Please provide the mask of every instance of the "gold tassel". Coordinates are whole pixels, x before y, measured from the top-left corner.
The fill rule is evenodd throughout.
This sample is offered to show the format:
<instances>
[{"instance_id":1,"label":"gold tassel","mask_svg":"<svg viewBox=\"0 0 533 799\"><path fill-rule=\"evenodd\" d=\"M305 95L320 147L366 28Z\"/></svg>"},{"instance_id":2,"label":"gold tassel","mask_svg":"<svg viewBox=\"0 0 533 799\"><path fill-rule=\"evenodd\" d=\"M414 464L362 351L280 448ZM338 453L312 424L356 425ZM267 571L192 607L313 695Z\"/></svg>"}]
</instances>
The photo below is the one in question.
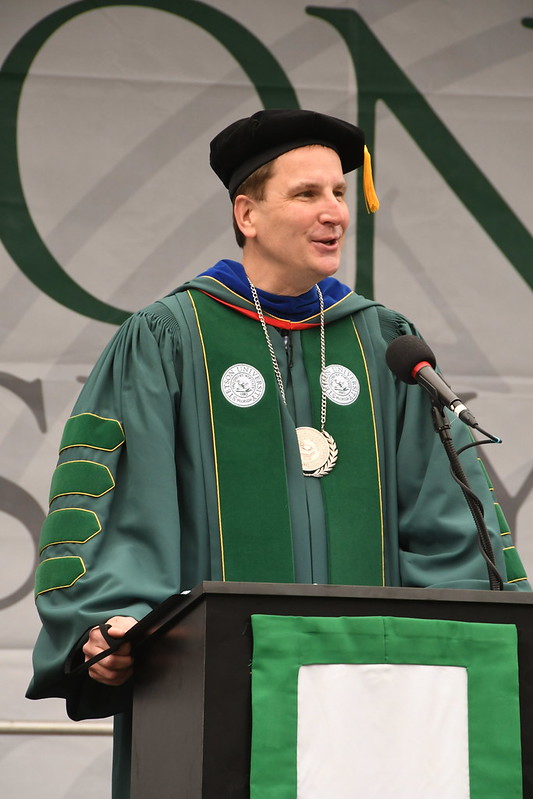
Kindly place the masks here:
<instances>
[{"instance_id":1,"label":"gold tassel","mask_svg":"<svg viewBox=\"0 0 533 799\"><path fill-rule=\"evenodd\" d=\"M366 207L368 213L374 213L379 209L380 205L375 189L373 180L372 171L371 156L365 144L364 149L363 176L363 189Z\"/></svg>"}]
</instances>

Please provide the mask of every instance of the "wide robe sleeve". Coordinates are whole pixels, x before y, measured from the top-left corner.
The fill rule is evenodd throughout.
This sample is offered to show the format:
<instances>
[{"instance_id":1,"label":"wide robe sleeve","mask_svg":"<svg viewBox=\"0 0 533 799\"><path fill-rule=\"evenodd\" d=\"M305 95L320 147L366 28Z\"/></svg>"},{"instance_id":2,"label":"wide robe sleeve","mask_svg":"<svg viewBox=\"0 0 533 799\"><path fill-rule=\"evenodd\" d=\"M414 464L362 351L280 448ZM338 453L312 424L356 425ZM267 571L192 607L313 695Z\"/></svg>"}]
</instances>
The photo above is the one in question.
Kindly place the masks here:
<instances>
[{"instance_id":1,"label":"wide robe sleeve","mask_svg":"<svg viewBox=\"0 0 533 799\"><path fill-rule=\"evenodd\" d=\"M179 332L170 319L150 308L131 317L117 332L94 368L66 424L50 492L50 512L44 524L41 539L41 560L36 573L36 602L43 624L34 652L34 676L27 694L29 698L66 697L68 714L75 719L107 716L124 710L129 700L129 687L111 688L84 677L65 677L64 666L67 656L83 632L117 614L139 619L170 594L180 590L180 523L176 482L175 426L179 396L180 353Z\"/></svg>"},{"instance_id":2,"label":"wide robe sleeve","mask_svg":"<svg viewBox=\"0 0 533 799\"><path fill-rule=\"evenodd\" d=\"M399 401L397 453L397 493L400 578L403 586L478 589L490 589L487 566L479 548L476 526L461 489L450 474L449 461L442 443L433 426L429 396L418 385L408 386L397 386ZM470 486L483 505L485 522L491 539L496 565L506 590L531 590L524 570L481 460L480 447L473 447L460 454L459 459ZM468 426L446 410L456 451L473 441Z\"/></svg>"}]
</instances>

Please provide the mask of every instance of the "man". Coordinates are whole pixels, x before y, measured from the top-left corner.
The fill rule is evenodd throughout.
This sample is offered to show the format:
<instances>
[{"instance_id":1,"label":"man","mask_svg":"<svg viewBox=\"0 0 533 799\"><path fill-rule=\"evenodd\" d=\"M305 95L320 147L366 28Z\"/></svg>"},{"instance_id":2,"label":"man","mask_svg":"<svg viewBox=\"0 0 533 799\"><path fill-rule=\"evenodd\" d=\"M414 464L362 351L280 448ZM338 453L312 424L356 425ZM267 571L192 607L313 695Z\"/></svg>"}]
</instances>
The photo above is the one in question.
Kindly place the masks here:
<instances>
[{"instance_id":1,"label":"man","mask_svg":"<svg viewBox=\"0 0 533 799\"><path fill-rule=\"evenodd\" d=\"M50 492L51 510L42 532L43 559L36 574L37 603L44 625L35 651L35 674L28 696L65 696L73 719L120 713L119 723L127 726L133 658L127 644L90 667L89 674L73 680L63 676L64 660L86 629L83 658L93 658L165 597L208 579L284 582L488 588L486 564L479 552L475 527L431 422L429 397L418 387L398 383L385 364L385 352L392 339L417 331L402 315L357 295L335 279L349 218L344 174L362 165L366 158L362 131L340 120L308 111L270 110L232 124L212 141L211 163L233 200L234 226L243 251L242 264L224 260L172 294L131 317L117 333L95 367L67 423ZM486 478L470 448L461 459L475 492L482 499L498 568L508 590L530 588L507 530L501 529ZM456 418L451 427L459 445L469 440L467 428ZM128 796L127 778L116 779L116 796ZM377 204L366 177L368 205Z\"/></svg>"}]
</instances>

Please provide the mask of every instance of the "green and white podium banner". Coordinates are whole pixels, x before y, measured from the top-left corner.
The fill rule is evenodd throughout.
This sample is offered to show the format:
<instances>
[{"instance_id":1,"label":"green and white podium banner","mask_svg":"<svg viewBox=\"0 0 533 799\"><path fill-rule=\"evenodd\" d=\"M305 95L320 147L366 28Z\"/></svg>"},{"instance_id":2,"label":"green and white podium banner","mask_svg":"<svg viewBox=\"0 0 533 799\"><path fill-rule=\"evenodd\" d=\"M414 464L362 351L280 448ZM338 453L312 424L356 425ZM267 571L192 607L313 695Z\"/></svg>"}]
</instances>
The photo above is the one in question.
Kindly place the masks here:
<instances>
[{"instance_id":1,"label":"green and white podium banner","mask_svg":"<svg viewBox=\"0 0 533 799\"><path fill-rule=\"evenodd\" d=\"M354 799L503 799L522 799L522 787L517 641L515 626L390 617L336 618L253 616L254 651L252 677L253 732L252 737L251 799Z\"/></svg>"}]
</instances>

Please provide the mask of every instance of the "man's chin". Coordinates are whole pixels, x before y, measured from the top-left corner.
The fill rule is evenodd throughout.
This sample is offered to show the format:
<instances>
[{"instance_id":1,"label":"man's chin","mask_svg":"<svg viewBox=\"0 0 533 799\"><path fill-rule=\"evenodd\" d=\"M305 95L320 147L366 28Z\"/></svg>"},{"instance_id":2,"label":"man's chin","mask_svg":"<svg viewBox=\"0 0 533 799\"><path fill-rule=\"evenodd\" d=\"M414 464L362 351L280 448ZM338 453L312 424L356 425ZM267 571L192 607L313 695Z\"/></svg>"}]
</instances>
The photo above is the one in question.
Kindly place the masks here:
<instances>
[{"instance_id":1,"label":"man's chin","mask_svg":"<svg viewBox=\"0 0 533 799\"><path fill-rule=\"evenodd\" d=\"M317 266L317 281L325 278L326 277L335 275L338 270L340 266L340 257L336 256L322 259Z\"/></svg>"}]
</instances>

